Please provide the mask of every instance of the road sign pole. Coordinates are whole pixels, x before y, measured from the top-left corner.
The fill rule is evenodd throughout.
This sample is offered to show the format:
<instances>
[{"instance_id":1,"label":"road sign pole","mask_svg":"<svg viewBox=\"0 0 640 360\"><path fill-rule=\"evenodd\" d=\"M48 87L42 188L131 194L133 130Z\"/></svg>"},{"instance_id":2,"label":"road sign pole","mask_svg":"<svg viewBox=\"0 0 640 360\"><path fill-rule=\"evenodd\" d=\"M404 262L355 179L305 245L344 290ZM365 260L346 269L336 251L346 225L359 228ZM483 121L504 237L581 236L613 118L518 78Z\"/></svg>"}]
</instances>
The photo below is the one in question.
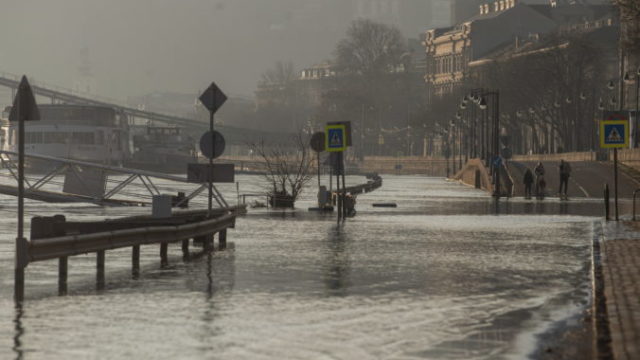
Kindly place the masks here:
<instances>
[{"instance_id":1,"label":"road sign pole","mask_svg":"<svg viewBox=\"0 0 640 360\"><path fill-rule=\"evenodd\" d=\"M208 217L211 217L212 213L213 184L213 155L209 157L208 180L209 180L208 187ZM212 153L215 153L215 149L216 149L215 145L214 120L214 111L210 111L210 129L211 135ZM216 91L212 91L212 104L216 104Z\"/></svg>"},{"instance_id":2,"label":"road sign pole","mask_svg":"<svg viewBox=\"0 0 640 360\"><path fill-rule=\"evenodd\" d=\"M213 81L210 85L199 98L202 103L210 112L210 132L211 136L210 140L211 146L211 154L205 154L209 159L207 174L208 179L208 216L211 216L212 211L213 189L213 158L220 155L216 155L216 135L214 132L214 114L224 103L227 99L226 95L222 92ZM207 151L202 150L203 142L201 138L201 151L205 152ZM206 134L202 137L206 140Z\"/></svg>"},{"instance_id":3,"label":"road sign pole","mask_svg":"<svg viewBox=\"0 0 640 360\"><path fill-rule=\"evenodd\" d=\"M618 163L617 148L614 148L614 198L615 216L615 220L619 222L618 201Z\"/></svg>"},{"instance_id":4,"label":"road sign pole","mask_svg":"<svg viewBox=\"0 0 640 360\"><path fill-rule=\"evenodd\" d=\"M336 202L336 206L338 209L338 221L339 223L341 218L342 220L342 194L340 191L340 172L336 170L336 198L337 196Z\"/></svg>"},{"instance_id":5,"label":"road sign pole","mask_svg":"<svg viewBox=\"0 0 640 360\"><path fill-rule=\"evenodd\" d=\"M347 170L345 165L344 156L344 152L340 152L340 164L342 167L342 218L345 219L347 218L347 184L345 181L345 173Z\"/></svg>"},{"instance_id":6,"label":"road sign pole","mask_svg":"<svg viewBox=\"0 0 640 360\"><path fill-rule=\"evenodd\" d=\"M320 152L317 152L317 174L318 180L317 178L318 184L318 190L320 190L321 184L321 179L320 162Z\"/></svg>"},{"instance_id":7,"label":"road sign pole","mask_svg":"<svg viewBox=\"0 0 640 360\"><path fill-rule=\"evenodd\" d=\"M25 240L23 235L24 229L24 156L24 123L21 117L21 108L20 90L16 95L18 98L16 102L17 106L16 110L18 123L18 225L16 243L15 273L14 286L14 298L16 302L22 302L24 298L24 276Z\"/></svg>"},{"instance_id":8,"label":"road sign pole","mask_svg":"<svg viewBox=\"0 0 640 360\"><path fill-rule=\"evenodd\" d=\"M213 155L209 159L209 165L207 173L208 179L208 217L211 217L212 211L213 186ZM212 147L212 153L215 153L215 144L214 123L214 112L210 110L210 128ZM212 94L213 98L213 103L215 103L215 93Z\"/></svg>"}]
</instances>

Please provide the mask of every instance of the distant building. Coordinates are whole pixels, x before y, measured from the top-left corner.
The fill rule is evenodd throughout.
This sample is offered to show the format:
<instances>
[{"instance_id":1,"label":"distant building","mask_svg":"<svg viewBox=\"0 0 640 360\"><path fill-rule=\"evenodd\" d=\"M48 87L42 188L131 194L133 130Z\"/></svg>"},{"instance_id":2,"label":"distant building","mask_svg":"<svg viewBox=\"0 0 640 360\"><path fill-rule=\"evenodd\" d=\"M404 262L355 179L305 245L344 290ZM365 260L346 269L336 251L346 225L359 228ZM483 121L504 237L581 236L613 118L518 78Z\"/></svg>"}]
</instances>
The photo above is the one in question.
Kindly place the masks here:
<instances>
[{"instance_id":1,"label":"distant building","mask_svg":"<svg viewBox=\"0 0 640 360\"><path fill-rule=\"evenodd\" d=\"M490 3L485 3L478 6L476 15L459 24L452 27L433 29L426 32L425 40L423 44L426 52L426 69L425 80L428 90L428 100L451 93L468 76L468 66L469 62L479 59L500 47L512 43L517 37L526 38L535 34L542 34L552 32L558 25L548 17L528 6L520 3L515 0L501 0Z\"/></svg>"},{"instance_id":2,"label":"distant building","mask_svg":"<svg viewBox=\"0 0 640 360\"><path fill-rule=\"evenodd\" d=\"M478 7L487 3L490 1L484 0L450 0L449 4L450 8L450 25L460 24L461 23L476 15ZM524 4L531 5L537 4L538 5L544 5L549 6L552 1L561 2L570 1L572 0L520 0L519 2ZM607 1L605 0L591 0L594 1Z\"/></svg>"}]
</instances>

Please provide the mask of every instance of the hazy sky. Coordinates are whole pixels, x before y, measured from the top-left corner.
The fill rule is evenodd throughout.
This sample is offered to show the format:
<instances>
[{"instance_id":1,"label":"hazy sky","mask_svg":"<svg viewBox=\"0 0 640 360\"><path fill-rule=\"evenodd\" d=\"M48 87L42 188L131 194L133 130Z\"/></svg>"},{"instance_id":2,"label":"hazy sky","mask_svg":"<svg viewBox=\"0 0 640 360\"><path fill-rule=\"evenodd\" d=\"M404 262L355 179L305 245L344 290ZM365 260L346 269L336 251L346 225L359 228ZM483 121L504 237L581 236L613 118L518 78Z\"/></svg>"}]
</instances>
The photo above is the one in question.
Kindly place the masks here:
<instances>
[{"instance_id":1,"label":"hazy sky","mask_svg":"<svg viewBox=\"0 0 640 360\"><path fill-rule=\"evenodd\" d=\"M18 74L27 74L30 78L71 88L78 79L83 45L89 49L89 64L95 79L97 93L120 99L153 91L195 92L206 87L213 79L229 94L251 95L261 73L280 59L293 61L297 67L312 65L329 57L335 44L342 36L350 19L349 11L336 12L347 0L0 0L0 70Z\"/></svg>"}]
</instances>

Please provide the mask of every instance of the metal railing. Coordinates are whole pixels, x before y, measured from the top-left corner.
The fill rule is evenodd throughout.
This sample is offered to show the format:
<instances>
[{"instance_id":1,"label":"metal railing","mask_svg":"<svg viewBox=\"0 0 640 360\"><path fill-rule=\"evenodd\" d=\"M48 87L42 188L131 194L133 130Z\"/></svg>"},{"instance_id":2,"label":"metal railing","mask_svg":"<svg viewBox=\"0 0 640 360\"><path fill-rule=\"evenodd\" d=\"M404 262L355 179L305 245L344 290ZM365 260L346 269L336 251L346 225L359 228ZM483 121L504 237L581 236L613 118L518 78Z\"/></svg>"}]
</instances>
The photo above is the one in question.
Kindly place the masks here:
<instances>
[{"instance_id":1,"label":"metal railing","mask_svg":"<svg viewBox=\"0 0 640 360\"><path fill-rule=\"evenodd\" d=\"M219 232L235 225L236 214L228 214L217 218L195 223L173 226L157 226L128 229L86 234L75 235L33 240L29 242L28 258L30 262L39 261L88 253L147 244L158 244L175 242Z\"/></svg>"}]
</instances>

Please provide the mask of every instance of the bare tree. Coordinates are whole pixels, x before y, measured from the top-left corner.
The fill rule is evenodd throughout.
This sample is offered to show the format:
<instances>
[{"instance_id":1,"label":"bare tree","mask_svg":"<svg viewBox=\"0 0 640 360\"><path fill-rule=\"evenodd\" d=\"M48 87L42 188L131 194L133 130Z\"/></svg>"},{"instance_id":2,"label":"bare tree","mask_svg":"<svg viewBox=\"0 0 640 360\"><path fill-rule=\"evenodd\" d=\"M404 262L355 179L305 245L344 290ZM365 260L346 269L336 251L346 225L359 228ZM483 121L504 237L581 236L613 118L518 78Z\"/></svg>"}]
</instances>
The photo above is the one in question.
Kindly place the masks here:
<instances>
[{"instance_id":1,"label":"bare tree","mask_svg":"<svg viewBox=\"0 0 640 360\"><path fill-rule=\"evenodd\" d=\"M627 54L632 53L637 57L640 51L640 2L637 0L612 0L613 3L619 8L622 27L622 46Z\"/></svg>"},{"instance_id":2,"label":"bare tree","mask_svg":"<svg viewBox=\"0 0 640 360\"><path fill-rule=\"evenodd\" d=\"M275 207L293 207L295 202L303 190L306 184L312 179L313 175L311 168L314 157L312 155L309 146L309 138L299 131L291 140L289 144L266 144L264 140L258 143L249 144L250 148L261 158L264 164L264 176L267 182L267 194L270 199L271 205Z\"/></svg>"},{"instance_id":3,"label":"bare tree","mask_svg":"<svg viewBox=\"0 0 640 360\"><path fill-rule=\"evenodd\" d=\"M475 70L482 75L476 80L475 86L501 89L501 113L503 117L502 125L515 137L519 137L520 151L546 152L555 150L562 151L583 151L592 148L595 131L595 126L593 121L601 93L596 90L603 81L604 65L602 57L594 54L608 53L600 45L581 33L562 37L554 35L546 38L540 43L519 52L513 52L482 68ZM522 147L525 133L528 133L529 148Z\"/></svg>"},{"instance_id":4,"label":"bare tree","mask_svg":"<svg viewBox=\"0 0 640 360\"><path fill-rule=\"evenodd\" d=\"M401 33L397 28L365 19L358 19L353 22L347 32L346 38L340 41L337 46L335 53L336 57L336 64L339 70L348 73L362 75L383 74L393 71L395 67L402 64L402 56L406 51L405 43Z\"/></svg>"},{"instance_id":5,"label":"bare tree","mask_svg":"<svg viewBox=\"0 0 640 360\"><path fill-rule=\"evenodd\" d=\"M265 85L287 86L294 80L296 76L293 63L291 62L287 62L277 61L273 68L266 70L261 76L262 83Z\"/></svg>"}]
</instances>

